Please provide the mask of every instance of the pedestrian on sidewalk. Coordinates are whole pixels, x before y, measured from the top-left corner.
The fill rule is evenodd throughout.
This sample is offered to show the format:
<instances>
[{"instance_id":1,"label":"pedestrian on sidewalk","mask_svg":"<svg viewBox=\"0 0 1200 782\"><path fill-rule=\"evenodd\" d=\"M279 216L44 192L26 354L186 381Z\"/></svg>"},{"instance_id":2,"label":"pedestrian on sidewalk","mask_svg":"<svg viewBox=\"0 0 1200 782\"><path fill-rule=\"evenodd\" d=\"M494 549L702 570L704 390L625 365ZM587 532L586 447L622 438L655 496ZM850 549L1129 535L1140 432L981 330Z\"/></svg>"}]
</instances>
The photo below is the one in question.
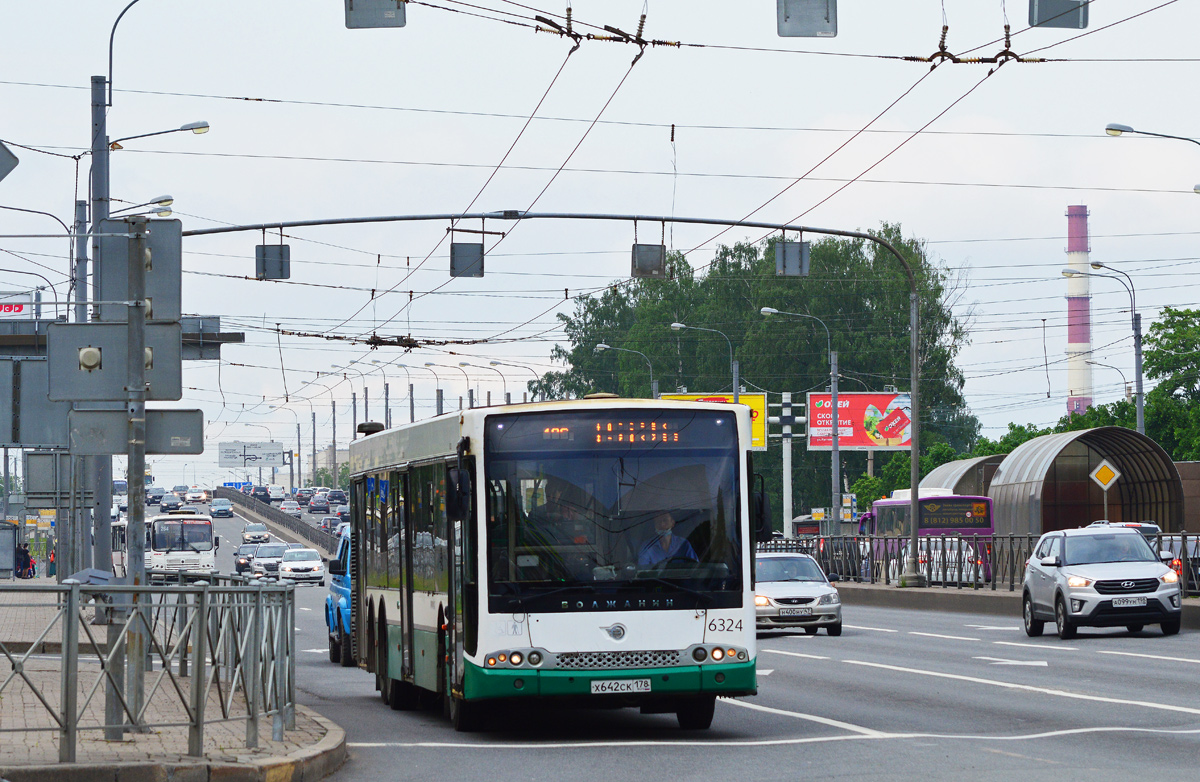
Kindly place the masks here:
<instances>
[{"instance_id":1,"label":"pedestrian on sidewalk","mask_svg":"<svg viewBox=\"0 0 1200 782\"><path fill-rule=\"evenodd\" d=\"M48 577L56 577L55 549L51 547L49 552L47 574Z\"/></svg>"}]
</instances>

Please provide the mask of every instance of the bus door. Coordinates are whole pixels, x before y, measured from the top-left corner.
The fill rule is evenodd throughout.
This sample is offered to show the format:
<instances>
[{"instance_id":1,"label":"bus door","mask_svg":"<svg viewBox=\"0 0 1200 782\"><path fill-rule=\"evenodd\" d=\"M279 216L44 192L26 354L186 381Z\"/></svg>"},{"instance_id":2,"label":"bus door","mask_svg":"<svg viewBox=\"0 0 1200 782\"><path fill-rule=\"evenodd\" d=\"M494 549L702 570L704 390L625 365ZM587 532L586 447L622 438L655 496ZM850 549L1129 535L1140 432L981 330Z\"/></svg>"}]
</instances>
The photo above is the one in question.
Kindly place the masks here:
<instances>
[{"instance_id":1,"label":"bus door","mask_svg":"<svg viewBox=\"0 0 1200 782\"><path fill-rule=\"evenodd\" d=\"M410 473L392 474L395 485L393 491L395 507L395 516L398 526L396 539L399 547L397 560L399 568L397 586L399 590L399 602L401 606L401 645L402 650L401 677L411 681L413 676L413 564L412 495L410 491Z\"/></svg>"}]
</instances>

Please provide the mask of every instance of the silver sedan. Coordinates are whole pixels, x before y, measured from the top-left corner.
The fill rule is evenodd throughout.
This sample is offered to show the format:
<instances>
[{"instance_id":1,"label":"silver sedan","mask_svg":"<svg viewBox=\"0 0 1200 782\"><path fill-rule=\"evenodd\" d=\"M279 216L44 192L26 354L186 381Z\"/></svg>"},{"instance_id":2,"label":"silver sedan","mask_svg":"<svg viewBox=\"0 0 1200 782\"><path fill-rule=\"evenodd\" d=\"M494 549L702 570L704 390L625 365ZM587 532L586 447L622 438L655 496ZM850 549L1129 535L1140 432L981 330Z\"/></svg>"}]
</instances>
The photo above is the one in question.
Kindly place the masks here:
<instances>
[{"instance_id":1,"label":"silver sedan","mask_svg":"<svg viewBox=\"0 0 1200 782\"><path fill-rule=\"evenodd\" d=\"M841 601L837 590L829 581L816 561L808 555L796 553L763 553L756 556L756 622L758 630L793 628L803 628L807 634L814 634L823 626L831 636L840 635L842 630Z\"/></svg>"}]
</instances>

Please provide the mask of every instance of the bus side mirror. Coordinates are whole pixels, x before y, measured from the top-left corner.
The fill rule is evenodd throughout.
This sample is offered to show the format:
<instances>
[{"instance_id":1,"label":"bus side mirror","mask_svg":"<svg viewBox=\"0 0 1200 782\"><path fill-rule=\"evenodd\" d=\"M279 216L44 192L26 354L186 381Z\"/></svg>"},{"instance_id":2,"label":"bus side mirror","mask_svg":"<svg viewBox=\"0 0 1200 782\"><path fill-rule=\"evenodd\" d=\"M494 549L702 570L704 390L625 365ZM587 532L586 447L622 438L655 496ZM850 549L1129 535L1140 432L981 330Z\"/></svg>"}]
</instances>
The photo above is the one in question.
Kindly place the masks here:
<instances>
[{"instance_id":1,"label":"bus side mirror","mask_svg":"<svg viewBox=\"0 0 1200 782\"><path fill-rule=\"evenodd\" d=\"M330 560L328 566L328 573L332 576L343 576L347 574L340 560Z\"/></svg>"},{"instance_id":2,"label":"bus side mirror","mask_svg":"<svg viewBox=\"0 0 1200 782\"><path fill-rule=\"evenodd\" d=\"M446 480L446 510L448 521L466 521L469 512L471 499L471 480L469 471L463 468L453 467L447 469Z\"/></svg>"},{"instance_id":3,"label":"bus side mirror","mask_svg":"<svg viewBox=\"0 0 1200 782\"><path fill-rule=\"evenodd\" d=\"M221 540L220 536L216 536L214 539L214 548L219 550L220 546L220 540Z\"/></svg>"},{"instance_id":4,"label":"bus side mirror","mask_svg":"<svg viewBox=\"0 0 1200 782\"><path fill-rule=\"evenodd\" d=\"M762 476L757 475L759 486L751 495L751 507L753 525L756 542L766 542L773 538L770 517L770 506Z\"/></svg>"}]
</instances>

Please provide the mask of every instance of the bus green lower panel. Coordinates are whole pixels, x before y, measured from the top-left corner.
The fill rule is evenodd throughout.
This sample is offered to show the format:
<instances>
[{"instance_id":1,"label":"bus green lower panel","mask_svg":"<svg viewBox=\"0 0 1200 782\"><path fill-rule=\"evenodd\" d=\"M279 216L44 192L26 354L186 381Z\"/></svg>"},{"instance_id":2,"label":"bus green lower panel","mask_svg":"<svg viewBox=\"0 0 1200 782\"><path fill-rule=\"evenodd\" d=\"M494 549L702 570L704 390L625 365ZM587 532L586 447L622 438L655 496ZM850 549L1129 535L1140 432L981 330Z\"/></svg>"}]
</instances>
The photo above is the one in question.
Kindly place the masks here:
<instances>
[{"instance_id":1,"label":"bus green lower panel","mask_svg":"<svg viewBox=\"0 0 1200 782\"><path fill-rule=\"evenodd\" d=\"M467 699L504 698L530 696L554 697L591 695L591 682L599 680L651 679L651 695L687 694L706 693L736 695L752 694L756 692L755 662L725 665L691 666L664 668L578 671L522 669L486 669L464 660L464 695Z\"/></svg>"},{"instance_id":2,"label":"bus green lower panel","mask_svg":"<svg viewBox=\"0 0 1200 782\"><path fill-rule=\"evenodd\" d=\"M418 687L437 692L439 679L438 640L437 633L432 631L416 629L413 634L413 662L414 682Z\"/></svg>"}]
</instances>

